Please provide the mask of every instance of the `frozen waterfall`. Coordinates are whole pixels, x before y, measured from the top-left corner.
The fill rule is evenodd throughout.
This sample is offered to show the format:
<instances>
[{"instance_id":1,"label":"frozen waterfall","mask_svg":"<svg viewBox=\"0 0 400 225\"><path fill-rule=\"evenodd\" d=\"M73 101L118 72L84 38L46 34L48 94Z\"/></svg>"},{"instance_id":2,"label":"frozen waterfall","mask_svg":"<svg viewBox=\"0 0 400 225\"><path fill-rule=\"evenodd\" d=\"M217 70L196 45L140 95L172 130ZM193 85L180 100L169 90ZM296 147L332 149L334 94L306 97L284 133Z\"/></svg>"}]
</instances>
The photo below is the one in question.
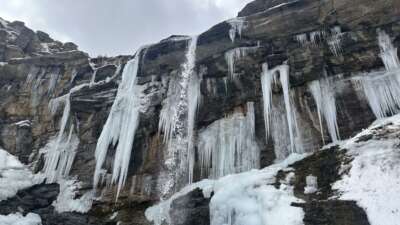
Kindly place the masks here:
<instances>
[{"instance_id":1,"label":"frozen waterfall","mask_svg":"<svg viewBox=\"0 0 400 225\"><path fill-rule=\"evenodd\" d=\"M201 99L200 88L201 79L195 72L197 41L198 37L194 36L189 39L184 63L181 65L182 71L178 77L172 77L169 82L167 97L163 103L163 107L160 114L159 127L159 133L163 133L163 139L167 146L167 154L165 163L168 169L165 174L167 181L159 181L170 184L163 187L161 193L168 193L171 188L175 185L175 176L186 175L189 183L193 181L193 171L195 158L194 139L194 133L197 110Z\"/></svg>"},{"instance_id":2,"label":"frozen waterfall","mask_svg":"<svg viewBox=\"0 0 400 225\"><path fill-rule=\"evenodd\" d=\"M50 112L54 115L58 109L60 105L64 104L64 108L62 117L60 123L60 128L57 136L51 139L40 151L45 157L44 173L48 183L52 183L57 181L61 178L68 176L75 158L77 148L79 144L79 140L74 131L74 126L72 122L69 128L69 132L67 127L70 116L71 105L70 100L70 94L68 94L55 99L50 101L49 106Z\"/></svg>"},{"instance_id":3,"label":"frozen waterfall","mask_svg":"<svg viewBox=\"0 0 400 225\"><path fill-rule=\"evenodd\" d=\"M142 49L139 49L134 58L127 63L123 71L122 80L119 86L117 95L101 134L98 140L95 153L96 165L94 176L94 185L97 186L100 181L100 177L104 172L102 167L106 158L107 152L110 146L115 147L115 152L112 176L112 183L118 183L117 199L122 188L126 181L135 134L139 123L140 97L140 90L136 84L136 80Z\"/></svg>"}]
</instances>

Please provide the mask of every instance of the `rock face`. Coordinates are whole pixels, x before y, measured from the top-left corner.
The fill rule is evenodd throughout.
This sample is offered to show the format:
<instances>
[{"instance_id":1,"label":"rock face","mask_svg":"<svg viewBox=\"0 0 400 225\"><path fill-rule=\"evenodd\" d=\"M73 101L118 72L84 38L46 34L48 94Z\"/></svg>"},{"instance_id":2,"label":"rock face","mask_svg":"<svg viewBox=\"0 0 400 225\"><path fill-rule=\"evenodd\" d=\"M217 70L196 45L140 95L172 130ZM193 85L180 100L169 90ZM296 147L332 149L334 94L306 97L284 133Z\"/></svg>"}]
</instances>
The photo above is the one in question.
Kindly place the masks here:
<instances>
[{"instance_id":1,"label":"rock face","mask_svg":"<svg viewBox=\"0 0 400 225\"><path fill-rule=\"evenodd\" d=\"M378 32L383 31L390 36L395 47L400 46L400 3L395 0L337 0L321 1L317 0L285 1L256 0L245 7L238 15L243 19L221 22L198 36L195 72L201 76L200 88L201 100L195 124L195 137L212 124L245 107L248 102L254 102L255 138L260 151L259 164L263 167L271 164L277 157L276 150L279 143L271 138L267 138L264 119L261 77L264 62L271 68L285 64L289 66L289 78L292 100L305 152L317 151L323 144L331 142L327 126L323 126L323 139L319 122L317 105L308 87L312 81L328 79L334 84L334 96L336 100L338 130L341 138L350 137L369 125L376 118L360 88L353 78L373 71L382 70L385 66L380 56L380 48L378 44ZM125 64L132 56L91 59L73 43L60 43L41 31L33 32L21 22L8 22L0 19L0 117L0 145L36 171L43 171L45 162L44 147L59 135L64 111L68 101L70 108L66 123L66 131L76 135L79 141L70 174L82 182L82 192L92 189L96 144L115 98ZM169 84L181 74L189 37L173 36L146 48L141 53L137 80L148 100L146 110L140 113L140 121L134 140L128 173L128 180L120 196L119 205L114 206L116 190L111 187L98 187L99 193L102 189L102 198L94 203L89 217L80 218L72 216L78 221L69 224L81 224L94 218L107 218L108 224L149 224L143 214L147 207L179 190L186 183L180 180L169 194L163 196L160 189L164 184L163 173L168 170L165 162L169 151L158 128L163 103L172 89ZM335 156L316 155L314 159L306 160L294 167L299 170L311 170L316 173L326 174L326 194L299 206L305 208L307 224L368 224L364 212L352 202L323 201L329 197L331 181L335 181L337 174L332 169L345 159ZM176 224L208 224L208 200L195 192L173 203L176 216ZM227 51L242 48L234 61L234 78L231 78ZM197 152L194 168L195 181L205 178L200 169L200 160ZM66 217L50 216L47 210L38 214L45 215L44 224L63 224L54 222ZM112 171L114 151L109 151L104 166L108 174ZM230 38L232 27L238 21L242 24L240 32L236 29L234 43ZM283 97L282 87L274 87L273 100ZM51 110L52 100L68 99ZM183 211L191 215L187 222L178 215ZM335 212L333 216L326 216L326 210ZM181 201L190 201L188 209ZM303 189L305 184L298 184L298 189ZM109 219L115 212L119 212L113 219ZM323 160L316 165L313 160Z\"/></svg>"}]
</instances>

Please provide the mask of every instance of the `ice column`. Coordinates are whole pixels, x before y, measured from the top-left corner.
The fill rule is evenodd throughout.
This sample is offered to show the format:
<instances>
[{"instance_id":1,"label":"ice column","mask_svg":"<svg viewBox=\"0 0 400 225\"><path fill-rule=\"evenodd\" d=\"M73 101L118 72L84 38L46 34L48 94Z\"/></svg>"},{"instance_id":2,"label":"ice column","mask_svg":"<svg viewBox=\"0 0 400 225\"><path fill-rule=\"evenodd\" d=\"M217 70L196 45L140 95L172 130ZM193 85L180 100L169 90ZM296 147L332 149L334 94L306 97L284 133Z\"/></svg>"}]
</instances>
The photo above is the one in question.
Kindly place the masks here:
<instances>
[{"instance_id":1,"label":"ice column","mask_svg":"<svg viewBox=\"0 0 400 225\"><path fill-rule=\"evenodd\" d=\"M324 138L322 122L321 114L322 114L328 127L328 131L333 142L337 142L340 138L339 131L337 123L337 112L336 107L335 94L333 89L328 78L325 78L320 81L318 80L314 81L309 84L309 89L316 103L317 107L320 124L322 138Z\"/></svg>"},{"instance_id":2,"label":"ice column","mask_svg":"<svg viewBox=\"0 0 400 225\"><path fill-rule=\"evenodd\" d=\"M266 138L268 139L270 135L271 118L272 100L272 93L273 85L278 85L277 81L279 80L282 87L283 93L286 112L286 117L289 131L290 145L290 152L295 152L295 130L296 122L294 119L294 114L292 111L292 107L290 98L289 81L289 66L285 64L276 67L272 69L269 69L266 63L263 66L263 71L261 77L263 95L264 109L264 116L266 131Z\"/></svg>"}]
</instances>

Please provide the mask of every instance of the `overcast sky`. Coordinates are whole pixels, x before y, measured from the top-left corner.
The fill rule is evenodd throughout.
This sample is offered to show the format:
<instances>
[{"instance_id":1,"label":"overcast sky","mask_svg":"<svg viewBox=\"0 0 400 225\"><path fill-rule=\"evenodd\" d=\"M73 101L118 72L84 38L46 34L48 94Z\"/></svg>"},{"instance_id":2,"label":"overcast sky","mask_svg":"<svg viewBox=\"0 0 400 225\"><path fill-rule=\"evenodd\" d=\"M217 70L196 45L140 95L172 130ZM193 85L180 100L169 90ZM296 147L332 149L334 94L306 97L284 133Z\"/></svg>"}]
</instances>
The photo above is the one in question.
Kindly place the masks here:
<instances>
[{"instance_id":1,"label":"overcast sky","mask_svg":"<svg viewBox=\"0 0 400 225\"><path fill-rule=\"evenodd\" d=\"M79 45L81 50L89 52L92 56L103 55L132 54L140 45L156 42L173 34L186 34L191 35L201 33L217 23L236 16L239 10L252 0L0 0L0 16L7 20L22 20L32 29L45 31L57 40L74 42Z\"/></svg>"}]
</instances>

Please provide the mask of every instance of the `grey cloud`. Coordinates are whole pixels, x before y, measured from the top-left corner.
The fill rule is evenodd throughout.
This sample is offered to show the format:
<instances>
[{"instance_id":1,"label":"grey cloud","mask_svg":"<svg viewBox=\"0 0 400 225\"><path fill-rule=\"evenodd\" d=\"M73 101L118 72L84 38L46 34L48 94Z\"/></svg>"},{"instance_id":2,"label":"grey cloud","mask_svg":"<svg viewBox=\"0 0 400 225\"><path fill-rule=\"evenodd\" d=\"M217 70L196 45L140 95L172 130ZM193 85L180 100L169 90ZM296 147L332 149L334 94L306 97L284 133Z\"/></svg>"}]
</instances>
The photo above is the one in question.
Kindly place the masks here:
<instances>
[{"instance_id":1,"label":"grey cloud","mask_svg":"<svg viewBox=\"0 0 400 225\"><path fill-rule=\"evenodd\" d=\"M157 42L161 39L174 34L187 34L191 35L200 33L215 24L223 20L236 15L236 11L250 0L34 0L25 0L26 4L19 6L25 13L23 17L33 21L26 21L28 25L35 25L35 21L39 19L45 23L34 28L67 36L74 42L79 45L82 50L87 51L93 56L100 55L132 54L140 45ZM225 2L230 3L228 7L224 7ZM3 1L9 0L0 0L0 6ZM11 14L14 12L6 12Z\"/></svg>"}]
</instances>

